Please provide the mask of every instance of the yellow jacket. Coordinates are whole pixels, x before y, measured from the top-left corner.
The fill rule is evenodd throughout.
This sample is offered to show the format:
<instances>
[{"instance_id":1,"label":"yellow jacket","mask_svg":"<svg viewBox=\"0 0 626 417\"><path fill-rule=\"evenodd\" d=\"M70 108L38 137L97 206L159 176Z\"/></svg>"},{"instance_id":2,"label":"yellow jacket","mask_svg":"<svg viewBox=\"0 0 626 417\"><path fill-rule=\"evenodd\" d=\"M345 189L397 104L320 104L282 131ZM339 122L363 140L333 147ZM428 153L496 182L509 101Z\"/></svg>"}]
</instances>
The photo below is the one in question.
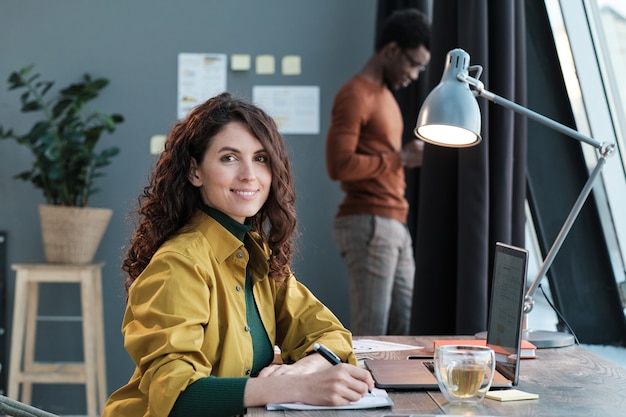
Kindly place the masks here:
<instances>
[{"instance_id":1,"label":"yellow jacket","mask_svg":"<svg viewBox=\"0 0 626 417\"><path fill-rule=\"evenodd\" d=\"M103 416L136 416L167 417L180 392L193 382L210 375L221 377L242 377L249 376L253 361L252 339L247 329L244 291L247 263L253 283L253 292L260 316L271 343L280 346L283 360L288 363L296 361L310 353L315 342L327 345L345 361L356 364L351 344L351 334L328 309L302 284L292 275L280 284L268 277L269 250L256 233L248 233L245 238L246 246L217 221L199 211L187 229L161 246L147 267L131 286L122 327L125 348L136 364L135 372L127 384L112 394L106 405Z\"/></svg>"}]
</instances>

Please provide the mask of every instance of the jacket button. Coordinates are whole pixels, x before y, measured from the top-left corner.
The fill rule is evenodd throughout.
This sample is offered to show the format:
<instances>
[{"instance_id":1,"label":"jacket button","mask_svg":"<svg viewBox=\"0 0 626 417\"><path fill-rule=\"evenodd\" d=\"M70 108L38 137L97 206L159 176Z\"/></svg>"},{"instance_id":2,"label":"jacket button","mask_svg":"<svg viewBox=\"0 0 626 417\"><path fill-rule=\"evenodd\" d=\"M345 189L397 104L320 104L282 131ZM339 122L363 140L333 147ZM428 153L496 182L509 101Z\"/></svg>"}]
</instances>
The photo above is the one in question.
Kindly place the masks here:
<instances>
[{"instance_id":1,"label":"jacket button","mask_svg":"<svg viewBox=\"0 0 626 417\"><path fill-rule=\"evenodd\" d=\"M240 259L244 257L242 256L244 256L242 252L238 252L236 256Z\"/></svg>"},{"instance_id":2,"label":"jacket button","mask_svg":"<svg viewBox=\"0 0 626 417\"><path fill-rule=\"evenodd\" d=\"M247 333L248 332L250 331L250 328L247 324L244 329Z\"/></svg>"},{"instance_id":3,"label":"jacket button","mask_svg":"<svg viewBox=\"0 0 626 417\"><path fill-rule=\"evenodd\" d=\"M250 375L251 374L251 370L249 369L247 369L245 373L246 375Z\"/></svg>"},{"instance_id":4,"label":"jacket button","mask_svg":"<svg viewBox=\"0 0 626 417\"><path fill-rule=\"evenodd\" d=\"M236 291L241 291L242 289L243 288L239 285L236 286Z\"/></svg>"}]
</instances>

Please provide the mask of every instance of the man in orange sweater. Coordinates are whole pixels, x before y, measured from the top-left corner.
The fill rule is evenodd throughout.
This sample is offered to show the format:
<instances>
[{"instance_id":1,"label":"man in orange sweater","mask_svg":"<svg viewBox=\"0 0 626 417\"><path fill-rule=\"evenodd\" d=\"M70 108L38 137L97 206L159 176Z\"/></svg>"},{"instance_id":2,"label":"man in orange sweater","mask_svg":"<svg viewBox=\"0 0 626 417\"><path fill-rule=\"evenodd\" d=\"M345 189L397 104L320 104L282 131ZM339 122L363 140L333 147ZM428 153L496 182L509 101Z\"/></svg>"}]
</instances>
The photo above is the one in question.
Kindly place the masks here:
<instances>
[{"instance_id":1,"label":"man in orange sweater","mask_svg":"<svg viewBox=\"0 0 626 417\"><path fill-rule=\"evenodd\" d=\"M334 100L326 145L326 160L329 177L340 182L346 197L341 202L333 227L333 238L348 268L351 306L351 332L356 335L408 334L415 268L411 236L406 226L409 203L405 199L405 182L404 169L421 166L423 146L422 141L414 140L402 145L403 121L400 109L391 91L405 87L417 79L430 60L430 26L425 15L413 8L394 12L382 25L376 41L375 51L363 68L340 89Z\"/></svg>"}]
</instances>

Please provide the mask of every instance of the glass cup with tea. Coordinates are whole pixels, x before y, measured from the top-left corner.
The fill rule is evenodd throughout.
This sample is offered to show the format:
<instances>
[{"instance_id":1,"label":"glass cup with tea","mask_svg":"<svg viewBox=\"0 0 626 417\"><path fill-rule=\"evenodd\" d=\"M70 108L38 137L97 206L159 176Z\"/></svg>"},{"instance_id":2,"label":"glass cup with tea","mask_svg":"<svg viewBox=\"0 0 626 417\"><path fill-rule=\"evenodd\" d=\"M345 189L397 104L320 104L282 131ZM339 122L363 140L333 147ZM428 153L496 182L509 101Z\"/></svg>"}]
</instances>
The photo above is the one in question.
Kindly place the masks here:
<instances>
[{"instance_id":1,"label":"glass cup with tea","mask_svg":"<svg viewBox=\"0 0 626 417\"><path fill-rule=\"evenodd\" d=\"M434 358L435 373L440 390L449 402L453 404L478 404L483 398L491 386L495 368L495 355L493 349L485 346L443 345L436 348Z\"/></svg>"}]
</instances>

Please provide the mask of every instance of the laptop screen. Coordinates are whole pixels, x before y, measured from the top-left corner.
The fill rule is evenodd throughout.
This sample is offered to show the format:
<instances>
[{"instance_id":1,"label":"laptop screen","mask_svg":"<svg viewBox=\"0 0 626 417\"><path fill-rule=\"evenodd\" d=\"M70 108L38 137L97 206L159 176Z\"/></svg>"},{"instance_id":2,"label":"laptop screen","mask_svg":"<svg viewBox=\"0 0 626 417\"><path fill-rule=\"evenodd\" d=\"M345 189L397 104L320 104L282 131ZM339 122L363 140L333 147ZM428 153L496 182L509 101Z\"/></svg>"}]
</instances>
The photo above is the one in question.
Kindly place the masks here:
<instances>
[{"instance_id":1,"label":"laptop screen","mask_svg":"<svg viewBox=\"0 0 626 417\"><path fill-rule=\"evenodd\" d=\"M500 242L496 243L487 336L487 344L493 348L496 353L496 368L517 386L519 375L520 346L522 334L522 320L528 259L528 253L525 249L507 245Z\"/></svg>"}]
</instances>

